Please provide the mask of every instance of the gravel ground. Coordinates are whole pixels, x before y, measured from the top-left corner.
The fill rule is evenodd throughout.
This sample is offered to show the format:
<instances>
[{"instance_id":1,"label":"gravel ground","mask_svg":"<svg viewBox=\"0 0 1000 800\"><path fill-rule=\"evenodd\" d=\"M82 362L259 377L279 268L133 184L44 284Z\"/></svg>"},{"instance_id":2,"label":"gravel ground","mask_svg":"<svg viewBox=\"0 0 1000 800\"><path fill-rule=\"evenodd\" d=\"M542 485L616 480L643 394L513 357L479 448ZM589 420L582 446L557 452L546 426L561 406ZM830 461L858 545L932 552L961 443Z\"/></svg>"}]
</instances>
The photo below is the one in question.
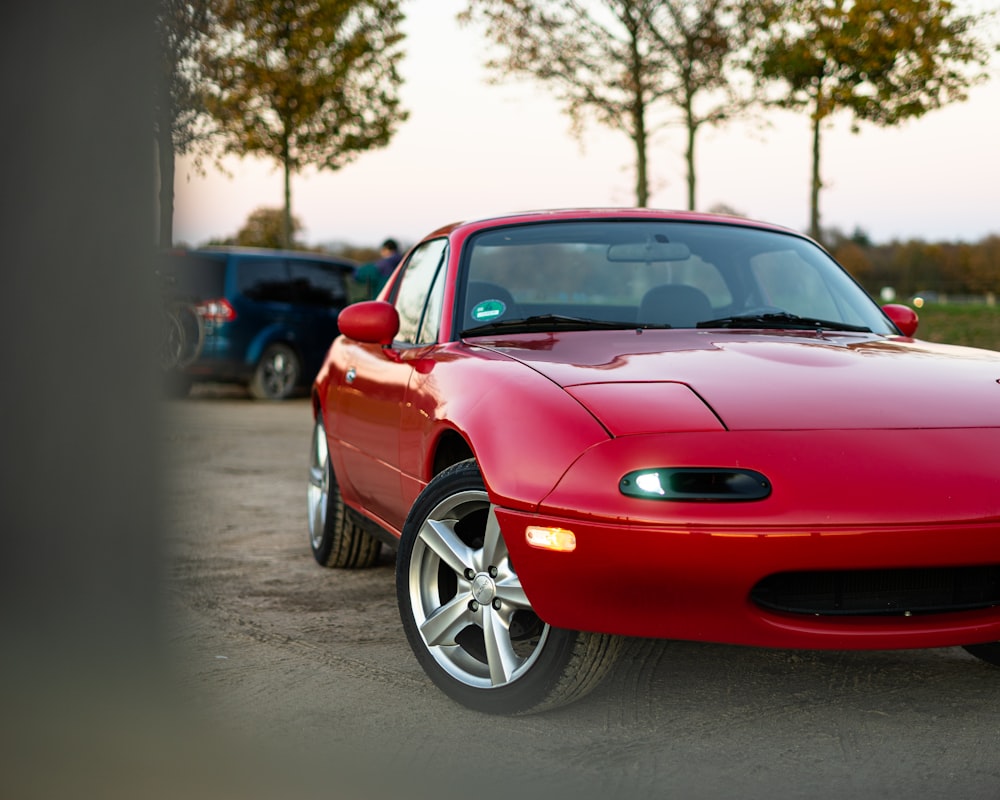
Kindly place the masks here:
<instances>
[{"instance_id":1,"label":"gravel ground","mask_svg":"<svg viewBox=\"0 0 1000 800\"><path fill-rule=\"evenodd\" d=\"M779 651L679 642L632 640L612 675L593 695L565 709L527 718L490 718L454 705L426 680L407 647L395 608L391 551L372 570L342 571L319 568L309 554L305 525L305 472L311 417L307 400L261 405L233 395L207 395L170 405L170 518L172 558L168 583L172 607L170 647L182 697L229 746L261 747L298 790L334 790L334 796L439 795L585 797L825 798L835 796L1000 798L1000 672L956 649L865 653Z\"/></svg>"}]
</instances>

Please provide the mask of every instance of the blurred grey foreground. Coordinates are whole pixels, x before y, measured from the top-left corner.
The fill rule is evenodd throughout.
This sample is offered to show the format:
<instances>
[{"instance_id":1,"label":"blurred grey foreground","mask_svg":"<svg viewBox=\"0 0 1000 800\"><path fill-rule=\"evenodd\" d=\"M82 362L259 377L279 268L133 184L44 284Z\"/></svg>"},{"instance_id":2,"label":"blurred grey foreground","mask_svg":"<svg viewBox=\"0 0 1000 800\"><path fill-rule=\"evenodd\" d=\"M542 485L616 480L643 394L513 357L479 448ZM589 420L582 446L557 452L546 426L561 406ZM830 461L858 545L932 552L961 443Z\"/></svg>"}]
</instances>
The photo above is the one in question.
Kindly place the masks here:
<instances>
[{"instance_id":1,"label":"blurred grey foreground","mask_svg":"<svg viewBox=\"0 0 1000 800\"><path fill-rule=\"evenodd\" d=\"M45 0L6 7L0 33L0 67L7 78L0 138L3 167L0 183L0 346L4 367L0 405L0 530L3 544L0 553L0 798L289 797L264 761L223 742L198 724L191 709L177 709L163 646L162 547L157 481L159 409L150 310L155 297L148 261L154 242L154 163L149 106L152 74L152 4L146 0L111 0L98 4Z\"/></svg>"}]
</instances>

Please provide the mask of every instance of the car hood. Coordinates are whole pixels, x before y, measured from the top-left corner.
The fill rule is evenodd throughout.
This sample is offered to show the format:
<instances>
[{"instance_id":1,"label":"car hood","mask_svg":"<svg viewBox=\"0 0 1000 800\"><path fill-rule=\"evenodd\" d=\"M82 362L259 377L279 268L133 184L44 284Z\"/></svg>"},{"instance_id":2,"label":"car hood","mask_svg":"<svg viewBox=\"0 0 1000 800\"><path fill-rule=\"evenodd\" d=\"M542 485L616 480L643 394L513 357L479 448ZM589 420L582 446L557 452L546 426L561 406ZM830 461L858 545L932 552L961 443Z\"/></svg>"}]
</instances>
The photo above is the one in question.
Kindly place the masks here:
<instances>
[{"instance_id":1,"label":"car hood","mask_svg":"<svg viewBox=\"0 0 1000 800\"><path fill-rule=\"evenodd\" d=\"M615 434L675 429L675 417L683 429L778 430L953 428L1000 427L1000 353L882 336L820 332L758 332L705 330L649 330L529 334L475 343L508 356L541 373L576 397Z\"/></svg>"}]
</instances>

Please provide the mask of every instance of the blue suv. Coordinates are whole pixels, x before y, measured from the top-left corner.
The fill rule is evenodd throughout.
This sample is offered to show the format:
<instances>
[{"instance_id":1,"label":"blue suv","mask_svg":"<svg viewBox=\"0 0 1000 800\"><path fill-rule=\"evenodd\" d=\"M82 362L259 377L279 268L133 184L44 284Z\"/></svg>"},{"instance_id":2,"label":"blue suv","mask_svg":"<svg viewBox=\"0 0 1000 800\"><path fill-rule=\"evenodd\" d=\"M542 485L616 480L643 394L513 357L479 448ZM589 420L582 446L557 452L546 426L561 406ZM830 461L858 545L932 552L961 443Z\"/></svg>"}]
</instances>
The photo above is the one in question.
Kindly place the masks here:
<instances>
[{"instance_id":1,"label":"blue suv","mask_svg":"<svg viewBox=\"0 0 1000 800\"><path fill-rule=\"evenodd\" d=\"M172 251L162 254L160 269L168 278L176 296L193 305L205 328L200 355L177 376L180 389L185 393L195 381L244 383L255 398L283 400L313 380L331 343L338 333L337 315L348 302L348 281L358 265L354 262L311 253L235 247L208 247L195 250Z\"/></svg>"}]
</instances>

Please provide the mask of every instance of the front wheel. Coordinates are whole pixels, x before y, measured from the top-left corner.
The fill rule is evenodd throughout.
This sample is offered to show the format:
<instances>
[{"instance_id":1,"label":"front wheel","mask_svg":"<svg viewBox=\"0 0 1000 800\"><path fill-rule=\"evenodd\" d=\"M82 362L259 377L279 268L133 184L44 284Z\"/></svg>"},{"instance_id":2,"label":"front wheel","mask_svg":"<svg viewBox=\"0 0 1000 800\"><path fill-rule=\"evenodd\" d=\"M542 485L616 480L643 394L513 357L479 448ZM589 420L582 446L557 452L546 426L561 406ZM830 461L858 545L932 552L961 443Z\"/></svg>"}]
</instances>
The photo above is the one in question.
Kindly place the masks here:
<instances>
[{"instance_id":1,"label":"front wheel","mask_svg":"<svg viewBox=\"0 0 1000 800\"><path fill-rule=\"evenodd\" d=\"M297 354L286 344L273 344L266 348L256 368L249 387L251 393L256 399L283 400L291 396L297 387L300 371L300 364Z\"/></svg>"},{"instance_id":2,"label":"front wheel","mask_svg":"<svg viewBox=\"0 0 1000 800\"><path fill-rule=\"evenodd\" d=\"M972 655L988 663L998 666L1000 666L1000 642L994 642L981 644L964 646L965 650Z\"/></svg>"},{"instance_id":3,"label":"front wheel","mask_svg":"<svg viewBox=\"0 0 1000 800\"><path fill-rule=\"evenodd\" d=\"M471 460L456 464L434 478L418 498L405 522L397 558L397 597L404 630L418 661L434 683L452 698L469 707L486 713L513 714L545 710L572 702L594 689L612 666L621 646L619 637L557 629L543 622L534 612L517 575L476 463Z\"/></svg>"}]
</instances>

